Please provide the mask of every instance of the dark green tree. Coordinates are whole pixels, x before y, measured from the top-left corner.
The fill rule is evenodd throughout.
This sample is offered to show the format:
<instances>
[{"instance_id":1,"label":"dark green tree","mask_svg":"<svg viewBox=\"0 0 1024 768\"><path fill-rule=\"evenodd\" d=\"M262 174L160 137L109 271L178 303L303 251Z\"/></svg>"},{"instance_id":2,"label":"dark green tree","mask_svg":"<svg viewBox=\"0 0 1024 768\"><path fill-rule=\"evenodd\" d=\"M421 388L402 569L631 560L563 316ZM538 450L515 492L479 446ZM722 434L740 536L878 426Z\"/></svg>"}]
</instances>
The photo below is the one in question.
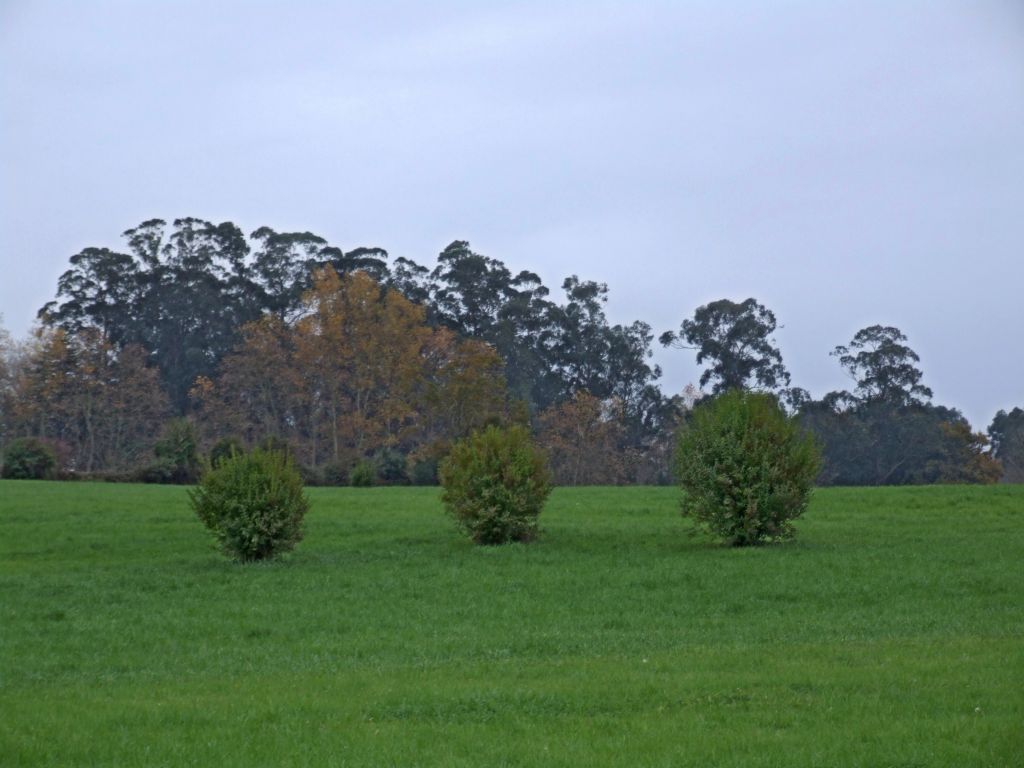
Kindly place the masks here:
<instances>
[{"instance_id":1,"label":"dark green tree","mask_svg":"<svg viewBox=\"0 0 1024 768\"><path fill-rule=\"evenodd\" d=\"M257 243L252 266L255 278L259 286L261 303L265 309L283 320L292 316L300 307L302 295L310 287L312 270L317 262L320 250L328 244L323 238L308 232L287 232L279 233L269 227L260 227L249 236Z\"/></svg>"},{"instance_id":2,"label":"dark green tree","mask_svg":"<svg viewBox=\"0 0 1024 768\"><path fill-rule=\"evenodd\" d=\"M823 449L823 465L819 483L847 485L888 485L945 482L991 483L998 475L998 467L987 450L985 436L972 432L967 421L957 410L925 402L933 393L922 384L917 354L903 343L907 339L896 327L872 326L859 332L849 346L840 346L832 353L857 383L855 392L831 392L818 402L800 395L797 406L801 423L817 437Z\"/></svg>"},{"instance_id":3,"label":"dark green tree","mask_svg":"<svg viewBox=\"0 0 1024 768\"><path fill-rule=\"evenodd\" d=\"M86 327L98 328L104 339L116 345L123 344L137 333L136 319L132 315L132 307L138 302L141 286L138 263L131 255L116 252L106 248L87 248L70 258L70 268L64 272L58 280L57 295L62 300L49 302L38 312L40 319L60 326L74 334Z\"/></svg>"},{"instance_id":4,"label":"dark green tree","mask_svg":"<svg viewBox=\"0 0 1024 768\"><path fill-rule=\"evenodd\" d=\"M863 402L884 402L896 405L920 404L932 397L932 390L922 384L923 372L917 367L920 357L905 344L907 338L899 329L889 326L874 325L858 331L849 345L838 345L830 355L836 357L856 383L855 395Z\"/></svg>"},{"instance_id":5,"label":"dark green tree","mask_svg":"<svg viewBox=\"0 0 1024 768\"><path fill-rule=\"evenodd\" d=\"M319 267L330 265L338 275L345 275L357 271L362 271L368 274L377 282L383 285L388 283L391 276L388 264L388 254L385 249L374 247L360 247L348 252L333 246L329 246L321 249L319 253Z\"/></svg>"},{"instance_id":6,"label":"dark green tree","mask_svg":"<svg viewBox=\"0 0 1024 768\"><path fill-rule=\"evenodd\" d=\"M700 386L704 388L711 384L711 394L719 394L730 390L755 388L772 391L788 386L790 377L783 363L781 354L771 337L777 327L776 315L752 298L739 303L723 299L698 307L692 319L684 320L678 333L670 331L660 335L659 340L662 345L697 350L697 364L711 363L700 378Z\"/></svg>"},{"instance_id":7,"label":"dark green tree","mask_svg":"<svg viewBox=\"0 0 1024 768\"><path fill-rule=\"evenodd\" d=\"M431 276L437 287L433 295L433 305L442 323L465 335L489 341L493 340L500 310L515 293L512 275L503 263L472 251L467 241L454 241L441 252Z\"/></svg>"},{"instance_id":8,"label":"dark green tree","mask_svg":"<svg viewBox=\"0 0 1024 768\"><path fill-rule=\"evenodd\" d=\"M1003 478L1006 482L1024 483L1024 411L1018 406L1009 411L1001 410L997 413L988 429L988 435L991 442L993 456L1002 463L1003 471Z\"/></svg>"}]
</instances>

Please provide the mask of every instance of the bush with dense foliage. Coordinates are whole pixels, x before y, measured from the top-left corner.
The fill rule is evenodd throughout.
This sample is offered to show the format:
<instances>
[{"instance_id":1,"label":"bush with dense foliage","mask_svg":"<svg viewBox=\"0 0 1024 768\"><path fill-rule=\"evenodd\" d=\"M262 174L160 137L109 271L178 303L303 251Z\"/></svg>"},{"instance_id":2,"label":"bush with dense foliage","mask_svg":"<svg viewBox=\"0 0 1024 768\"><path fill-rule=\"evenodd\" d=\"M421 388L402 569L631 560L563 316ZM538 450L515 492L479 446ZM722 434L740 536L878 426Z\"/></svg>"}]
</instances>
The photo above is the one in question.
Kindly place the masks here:
<instances>
[{"instance_id":1,"label":"bush with dense foliage","mask_svg":"<svg viewBox=\"0 0 1024 768\"><path fill-rule=\"evenodd\" d=\"M399 451L385 447L375 455L374 462L378 481L384 485L405 485L409 483L408 464L407 457Z\"/></svg>"},{"instance_id":2,"label":"bush with dense foliage","mask_svg":"<svg viewBox=\"0 0 1024 768\"><path fill-rule=\"evenodd\" d=\"M677 455L677 473L684 492L683 513L716 536L735 546L792 538L792 522L806 509L820 462L818 451L811 437L802 432L794 419L788 418L772 395L733 390L697 408L689 425L680 432Z\"/></svg>"},{"instance_id":3,"label":"bush with dense foliage","mask_svg":"<svg viewBox=\"0 0 1024 768\"><path fill-rule=\"evenodd\" d=\"M193 508L202 522L214 535L222 550L233 559L244 562L268 559L292 549L302 539L302 522L308 507L300 475L289 456L257 449L249 453L237 453L206 472L195 490L189 493Z\"/></svg>"},{"instance_id":4,"label":"bush with dense foliage","mask_svg":"<svg viewBox=\"0 0 1024 768\"><path fill-rule=\"evenodd\" d=\"M163 435L154 447L156 460L139 471L138 478L141 482L163 484L193 484L198 478L201 466L199 457L197 436L194 425L185 418L172 419L165 427Z\"/></svg>"},{"instance_id":5,"label":"bush with dense foliage","mask_svg":"<svg viewBox=\"0 0 1024 768\"><path fill-rule=\"evenodd\" d=\"M375 485L377 481L377 468L374 462L368 459L362 459L354 466L349 475L349 481L351 486L356 487L369 487Z\"/></svg>"},{"instance_id":6,"label":"bush with dense foliage","mask_svg":"<svg viewBox=\"0 0 1024 768\"><path fill-rule=\"evenodd\" d=\"M456 443L440 468L440 479L444 488L442 499L449 511L474 542L481 544L500 544L513 541L529 541L536 537L538 530L538 517L551 489L550 475L544 454L535 447L526 428L519 425L506 428L491 426Z\"/></svg>"},{"instance_id":7,"label":"bush with dense foliage","mask_svg":"<svg viewBox=\"0 0 1024 768\"><path fill-rule=\"evenodd\" d=\"M55 477L57 469L57 458L56 453L50 445L36 438L20 438L14 440L6 447L3 458L2 477L13 479L43 479Z\"/></svg>"}]
</instances>

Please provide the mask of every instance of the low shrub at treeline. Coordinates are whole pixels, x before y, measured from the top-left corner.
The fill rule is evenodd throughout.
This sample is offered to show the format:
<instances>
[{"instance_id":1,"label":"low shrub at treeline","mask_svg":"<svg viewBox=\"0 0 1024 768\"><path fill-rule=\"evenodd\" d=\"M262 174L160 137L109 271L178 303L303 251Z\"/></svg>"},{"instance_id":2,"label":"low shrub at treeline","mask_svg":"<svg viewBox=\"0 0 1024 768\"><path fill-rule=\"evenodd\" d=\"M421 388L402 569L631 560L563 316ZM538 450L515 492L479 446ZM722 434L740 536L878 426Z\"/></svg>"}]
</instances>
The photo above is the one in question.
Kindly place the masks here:
<instances>
[{"instance_id":1,"label":"low shrub at treeline","mask_svg":"<svg viewBox=\"0 0 1024 768\"><path fill-rule=\"evenodd\" d=\"M56 477L57 471L57 458L55 450L48 444L38 439L32 437L15 439L4 450L1 476L10 479L48 479Z\"/></svg>"},{"instance_id":2,"label":"low shrub at treeline","mask_svg":"<svg viewBox=\"0 0 1024 768\"><path fill-rule=\"evenodd\" d=\"M690 425L681 431L678 441L677 462L678 477L683 489L683 513L712 534L733 545L740 546L793 537L792 521L805 511L820 464L819 454L813 439L801 431L795 420L786 416L774 396L733 390L697 407Z\"/></svg>"}]
</instances>

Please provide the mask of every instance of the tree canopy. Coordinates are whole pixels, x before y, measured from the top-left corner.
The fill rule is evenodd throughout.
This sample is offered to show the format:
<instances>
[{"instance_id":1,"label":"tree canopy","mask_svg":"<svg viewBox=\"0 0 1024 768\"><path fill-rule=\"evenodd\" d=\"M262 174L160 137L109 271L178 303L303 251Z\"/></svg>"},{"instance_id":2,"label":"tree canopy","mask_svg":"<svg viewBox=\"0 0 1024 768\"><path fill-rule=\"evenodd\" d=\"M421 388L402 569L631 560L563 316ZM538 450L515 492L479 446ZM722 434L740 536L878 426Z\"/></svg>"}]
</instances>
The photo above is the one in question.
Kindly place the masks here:
<instances>
[{"instance_id":1,"label":"tree canopy","mask_svg":"<svg viewBox=\"0 0 1024 768\"><path fill-rule=\"evenodd\" d=\"M824 445L823 483L990 482L1002 462L1008 479L1020 476L1021 409L998 413L987 436L973 432L957 410L931 404L918 357L899 328L867 326L832 352L856 384L851 391L830 392L818 400L791 382L774 334L779 327L774 313L754 298L706 303L659 341L664 345L696 351L702 390L667 396L658 385L662 370L652 361L653 330L642 320L613 325L606 317L607 285L570 274L554 295L533 270L513 270L496 258L475 252L467 240L454 240L430 267L372 245L344 249L309 231L280 232L263 225L247 236L236 224L189 217L172 220L151 219L123 232L123 247L89 246L73 256L57 283L56 297L38 312L42 325L30 344L18 346L0 332L0 443L21 436L51 440L67 466L83 472L129 469L153 454L154 440L170 417L186 418L197 429L204 450L228 439L250 447L271 440L290 446L306 471L342 479L355 464L375 459L388 477L408 477L402 462L417 463L417 477L430 478L450 442L488 423L529 423L550 450L560 482L668 482L674 433L699 399L735 390L772 391Z\"/></svg>"},{"instance_id":2,"label":"tree canopy","mask_svg":"<svg viewBox=\"0 0 1024 768\"><path fill-rule=\"evenodd\" d=\"M697 350L697 364L710 363L700 377L701 388L711 385L713 395L736 389L740 390L754 388L773 391L789 385L790 376L783 363L781 353L771 337L778 325L774 313L751 297L738 303L724 298L699 307L692 318L683 321L678 333L670 331L662 334L659 340L663 345Z\"/></svg>"}]
</instances>

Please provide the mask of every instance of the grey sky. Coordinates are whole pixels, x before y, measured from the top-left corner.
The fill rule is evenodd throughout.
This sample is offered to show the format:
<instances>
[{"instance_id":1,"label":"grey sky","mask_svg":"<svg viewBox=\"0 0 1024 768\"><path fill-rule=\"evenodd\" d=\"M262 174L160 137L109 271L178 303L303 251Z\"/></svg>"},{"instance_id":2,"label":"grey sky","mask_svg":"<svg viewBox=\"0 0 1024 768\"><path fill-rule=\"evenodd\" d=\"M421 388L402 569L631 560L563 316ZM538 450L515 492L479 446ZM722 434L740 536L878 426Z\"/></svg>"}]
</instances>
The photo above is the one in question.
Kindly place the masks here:
<instances>
[{"instance_id":1,"label":"grey sky","mask_svg":"<svg viewBox=\"0 0 1024 768\"><path fill-rule=\"evenodd\" d=\"M879 2L462 4L281 2L0 2L0 309L11 332L24 336L72 254L88 245L120 245L119 232L148 218L187 216L317 232L339 246L376 245L427 264L452 239L468 239L477 251L540 273L554 292L568 273L608 283L613 321L647 320L659 334L711 299L756 297L773 309L785 327L776 335L795 382L817 395L849 384L828 351L868 323L895 324L907 333L939 402L959 407L981 429L998 408L1024 404L1024 2ZM657 350L667 392L699 377L691 352Z\"/></svg>"}]
</instances>

